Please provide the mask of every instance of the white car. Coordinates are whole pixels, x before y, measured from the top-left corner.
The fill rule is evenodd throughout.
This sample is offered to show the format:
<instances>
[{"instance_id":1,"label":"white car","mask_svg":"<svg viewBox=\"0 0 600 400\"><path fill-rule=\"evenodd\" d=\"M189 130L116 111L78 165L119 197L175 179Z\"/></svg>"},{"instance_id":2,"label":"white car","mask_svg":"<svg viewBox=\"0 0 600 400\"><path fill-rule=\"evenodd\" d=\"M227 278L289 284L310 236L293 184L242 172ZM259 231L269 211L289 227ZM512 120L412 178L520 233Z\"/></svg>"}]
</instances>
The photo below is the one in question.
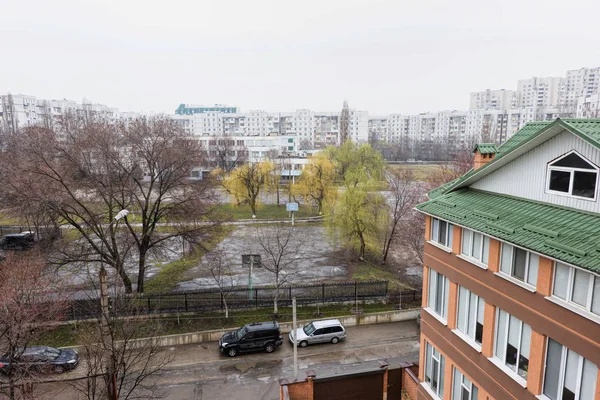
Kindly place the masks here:
<instances>
[{"instance_id":1,"label":"white car","mask_svg":"<svg viewBox=\"0 0 600 400\"><path fill-rule=\"evenodd\" d=\"M297 342L300 347L305 347L309 344L330 342L334 344L346 338L346 333L345 329L338 319L331 319L330 320L316 321L311 322L300 328L296 328L296 338ZM290 343L294 344L293 332L289 332L289 339Z\"/></svg>"}]
</instances>

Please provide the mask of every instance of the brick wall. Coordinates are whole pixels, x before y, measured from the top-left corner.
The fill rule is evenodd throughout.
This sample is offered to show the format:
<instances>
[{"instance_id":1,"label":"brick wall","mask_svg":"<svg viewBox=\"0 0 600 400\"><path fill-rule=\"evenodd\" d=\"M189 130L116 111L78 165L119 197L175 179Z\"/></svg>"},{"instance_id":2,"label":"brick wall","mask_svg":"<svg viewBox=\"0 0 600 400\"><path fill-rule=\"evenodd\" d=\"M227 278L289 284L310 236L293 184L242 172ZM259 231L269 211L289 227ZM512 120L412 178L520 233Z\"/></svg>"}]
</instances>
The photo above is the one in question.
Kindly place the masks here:
<instances>
[{"instance_id":1,"label":"brick wall","mask_svg":"<svg viewBox=\"0 0 600 400\"><path fill-rule=\"evenodd\" d=\"M419 367L415 365L411 365L413 366L403 368L402 375L402 389L408 394L411 399L415 400L418 398L419 382L417 377L418 375Z\"/></svg>"}]
</instances>

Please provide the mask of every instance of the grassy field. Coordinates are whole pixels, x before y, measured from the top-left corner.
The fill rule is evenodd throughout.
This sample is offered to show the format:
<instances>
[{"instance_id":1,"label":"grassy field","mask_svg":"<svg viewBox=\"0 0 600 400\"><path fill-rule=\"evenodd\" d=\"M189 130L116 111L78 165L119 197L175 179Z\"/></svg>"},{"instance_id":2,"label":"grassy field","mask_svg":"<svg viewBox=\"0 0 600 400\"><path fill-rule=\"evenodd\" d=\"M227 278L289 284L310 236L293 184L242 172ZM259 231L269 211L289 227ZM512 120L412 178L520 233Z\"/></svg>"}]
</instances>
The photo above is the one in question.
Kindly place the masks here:
<instances>
[{"instance_id":1,"label":"grassy field","mask_svg":"<svg viewBox=\"0 0 600 400\"><path fill-rule=\"evenodd\" d=\"M177 334L218 329L233 329L252 322L261 321L268 321L273 319L273 308L263 308L259 309L230 311L228 320L222 312L215 312L198 314L192 317L188 316L179 318L175 315L169 318L161 319L163 326L162 335ZM85 324L97 324L97 322L79 322L81 323L62 325L53 330L46 332L35 344L59 347L78 345L78 333ZM353 304L336 305L299 307L297 311L297 319L301 320L320 319L348 315L352 315ZM358 304L364 314L384 311L391 311L397 308L395 304ZM279 322L289 322L293 319L291 307L279 307ZM403 304L404 309L409 304ZM415 307L420 306L415 303Z\"/></svg>"},{"instance_id":2,"label":"grassy field","mask_svg":"<svg viewBox=\"0 0 600 400\"><path fill-rule=\"evenodd\" d=\"M362 262L352 267L351 280L359 281L385 280L389 281L391 287L397 288L399 285L403 289L410 290L414 289L408 284L400 280L397 275L374 264L367 262Z\"/></svg>"},{"instance_id":3,"label":"grassy field","mask_svg":"<svg viewBox=\"0 0 600 400\"><path fill-rule=\"evenodd\" d=\"M182 281L185 273L191 268L198 263L204 254L212 249L233 231L233 226L224 225L222 228L223 230L219 236L213 238L209 243L205 243L205 250L198 249L193 253L183 258L164 265L156 275L145 283L144 294L156 294L168 292L172 290L176 287L177 283Z\"/></svg>"},{"instance_id":4,"label":"grassy field","mask_svg":"<svg viewBox=\"0 0 600 400\"><path fill-rule=\"evenodd\" d=\"M413 172L416 180L426 182L429 178L429 174L439 166L435 164L404 164L402 165L390 165L391 168L409 170Z\"/></svg>"},{"instance_id":5,"label":"grassy field","mask_svg":"<svg viewBox=\"0 0 600 400\"><path fill-rule=\"evenodd\" d=\"M272 204L261 205L257 210L256 219L260 220L261 219L265 220L272 219L291 219L289 216L284 203L279 206ZM250 207L247 205L238 206L229 204L223 204L219 206L219 210L225 214L230 215L233 220L237 220L252 219L252 213ZM319 216L315 209L311 211L310 208L300 206L298 212L295 212L295 218Z\"/></svg>"}]
</instances>

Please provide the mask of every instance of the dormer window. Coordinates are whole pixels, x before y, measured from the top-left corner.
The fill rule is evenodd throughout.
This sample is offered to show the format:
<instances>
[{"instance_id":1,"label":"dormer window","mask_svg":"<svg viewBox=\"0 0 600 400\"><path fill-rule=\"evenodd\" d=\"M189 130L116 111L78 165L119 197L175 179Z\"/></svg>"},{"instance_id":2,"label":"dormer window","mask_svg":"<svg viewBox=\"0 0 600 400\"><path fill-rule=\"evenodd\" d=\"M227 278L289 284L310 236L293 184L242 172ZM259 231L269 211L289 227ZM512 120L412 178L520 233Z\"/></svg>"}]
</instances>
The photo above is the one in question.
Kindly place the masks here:
<instances>
[{"instance_id":1,"label":"dormer window","mask_svg":"<svg viewBox=\"0 0 600 400\"><path fill-rule=\"evenodd\" d=\"M587 160L575 151L571 151L552 162L548 164L547 181L547 192L553 194L557 194L586 199L595 200L596 198L598 175L599 168Z\"/></svg>"}]
</instances>

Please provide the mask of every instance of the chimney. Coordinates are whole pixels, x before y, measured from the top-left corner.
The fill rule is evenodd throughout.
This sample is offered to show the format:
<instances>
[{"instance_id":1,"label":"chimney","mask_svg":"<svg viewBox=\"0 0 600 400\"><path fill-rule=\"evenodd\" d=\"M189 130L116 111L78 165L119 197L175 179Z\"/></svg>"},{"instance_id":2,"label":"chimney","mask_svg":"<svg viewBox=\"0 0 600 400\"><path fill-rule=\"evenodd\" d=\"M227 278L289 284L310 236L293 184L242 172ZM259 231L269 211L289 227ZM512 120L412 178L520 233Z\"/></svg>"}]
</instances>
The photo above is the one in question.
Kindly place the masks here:
<instances>
[{"instance_id":1,"label":"chimney","mask_svg":"<svg viewBox=\"0 0 600 400\"><path fill-rule=\"evenodd\" d=\"M493 143L481 143L476 145L473 151L475 155L474 160L474 168L475 170L483 166L494 159L497 152L497 146Z\"/></svg>"}]
</instances>

